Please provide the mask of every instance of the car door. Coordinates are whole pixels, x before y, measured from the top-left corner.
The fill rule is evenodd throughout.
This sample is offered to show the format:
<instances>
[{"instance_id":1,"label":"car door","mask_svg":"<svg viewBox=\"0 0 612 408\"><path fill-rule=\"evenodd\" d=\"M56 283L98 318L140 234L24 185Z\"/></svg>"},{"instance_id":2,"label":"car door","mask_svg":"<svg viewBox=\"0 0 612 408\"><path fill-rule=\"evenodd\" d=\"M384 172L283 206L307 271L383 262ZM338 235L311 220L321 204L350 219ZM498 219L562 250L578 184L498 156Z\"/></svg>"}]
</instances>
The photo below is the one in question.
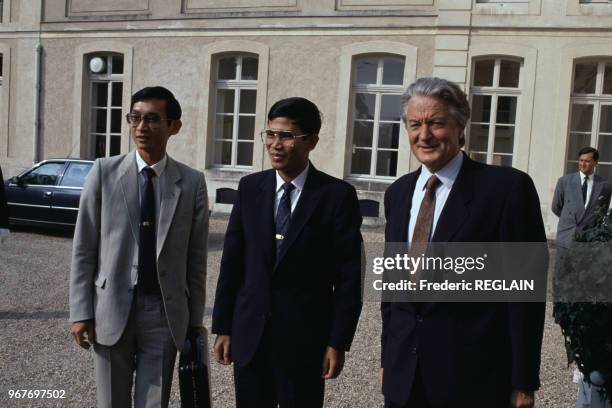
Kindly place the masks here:
<instances>
[{"instance_id":1,"label":"car door","mask_svg":"<svg viewBox=\"0 0 612 408\"><path fill-rule=\"evenodd\" d=\"M69 162L63 174L53 195L51 207L51 215L54 222L64 224L75 225L78 212L80 197L85 180L93 164L92 162Z\"/></svg>"},{"instance_id":2,"label":"car door","mask_svg":"<svg viewBox=\"0 0 612 408\"><path fill-rule=\"evenodd\" d=\"M21 221L31 221L47 223L51 221L51 202L58 178L65 165L65 161L55 161L51 162L44 162L19 176L19 183L9 183L6 193L9 215L12 220Z\"/></svg>"}]
</instances>

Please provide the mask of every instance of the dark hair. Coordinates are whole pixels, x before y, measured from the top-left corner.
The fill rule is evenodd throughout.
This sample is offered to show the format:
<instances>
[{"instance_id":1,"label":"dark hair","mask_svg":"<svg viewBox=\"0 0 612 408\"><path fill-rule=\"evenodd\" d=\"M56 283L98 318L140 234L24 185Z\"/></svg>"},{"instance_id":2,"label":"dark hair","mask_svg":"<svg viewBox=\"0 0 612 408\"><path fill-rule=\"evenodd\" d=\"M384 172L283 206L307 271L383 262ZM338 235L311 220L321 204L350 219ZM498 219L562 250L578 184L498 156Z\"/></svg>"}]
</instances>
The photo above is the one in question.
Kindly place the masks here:
<instances>
[{"instance_id":1,"label":"dark hair","mask_svg":"<svg viewBox=\"0 0 612 408\"><path fill-rule=\"evenodd\" d=\"M269 121L279 117L286 117L292 121L306 134L318 134L321 127L321 113L314 103L304 98L298 97L292 97L280 100L273 104L269 111L268 116Z\"/></svg>"},{"instance_id":2,"label":"dark hair","mask_svg":"<svg viewBox=\"0 0 612 408\"><path fill-rule=\"evenodd\" d=\"M182 112L181 106L174 96L171 91L161 86L156 86L152 87L146 87L138 91L132 95L131 100L130 111L132 110L134 103L151 99L158 99L166 101L166 117L170 120L177 120L181 118Z\"/></svg>"},{"instance_id":3,"label":"dark hair","mask_svg":"<svg viewBox=\"0 0 612 408\"><path fill-rule=\"evenodd\" d=\"M594 161L598 161L599 157L599 153L598 150L592 147L584 147L579 151L578 156L579 157L584 154L588 154L592 152Z\"/></svg>"}]
</instances>

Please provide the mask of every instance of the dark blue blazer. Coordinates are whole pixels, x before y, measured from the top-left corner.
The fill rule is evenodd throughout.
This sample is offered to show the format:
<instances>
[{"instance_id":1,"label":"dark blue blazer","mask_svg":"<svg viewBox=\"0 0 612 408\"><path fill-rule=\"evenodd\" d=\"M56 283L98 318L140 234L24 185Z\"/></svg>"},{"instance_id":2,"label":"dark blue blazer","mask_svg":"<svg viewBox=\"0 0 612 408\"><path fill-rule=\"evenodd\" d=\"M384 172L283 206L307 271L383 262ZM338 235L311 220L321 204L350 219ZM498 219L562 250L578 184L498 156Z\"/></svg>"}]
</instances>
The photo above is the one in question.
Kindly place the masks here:
<instances>
[{"instance_id":1,"label":"dark blue blazer","mask_svg":"<svg viewBox=\"0 0 612 408\"><path fill-rule=\"evenodd\" d=\"M231 335L231 356L234 363L243 366L251 360L261 340L265 325L271 334L272 346L287 367L298 367L304 363L321 362L327 344L339 350L349 350L361 310L362 255L361 218L355 189L347 183L319 171L310 163L310 169L297 205L292 215L290 227L277 260L275 243L274 206L276 183L275 170L268 170L243 177L239 184L237 198L231 214L226 234L214 306L212 332L218 334Z\"/></svg>"},{"instance_id":2,"label":"dark blue blazer","mask_svg":"<svg viewBox=\"0 0 612 408\"><path fill-rule=\"evenodd\" d=\"M539 388L539 368L545 309L545 303L431 303L420 305L409 303L382 303L382 365L384 369L383 392L386 400L402 405L407 403L410 396L410 388L418 365L427 397L435 407L483 407L491 408L508 406L511 388L529 391ZM512 168L487 165L473 161L464 155L464 161L438 221L432 240L438 242L546 242L538 195L531 179L527 174ZM385 196L386 231L385 238L387 242L406 242L412 197L420 169L400 178L387 189Z\"/></svg>"}]
</instances>

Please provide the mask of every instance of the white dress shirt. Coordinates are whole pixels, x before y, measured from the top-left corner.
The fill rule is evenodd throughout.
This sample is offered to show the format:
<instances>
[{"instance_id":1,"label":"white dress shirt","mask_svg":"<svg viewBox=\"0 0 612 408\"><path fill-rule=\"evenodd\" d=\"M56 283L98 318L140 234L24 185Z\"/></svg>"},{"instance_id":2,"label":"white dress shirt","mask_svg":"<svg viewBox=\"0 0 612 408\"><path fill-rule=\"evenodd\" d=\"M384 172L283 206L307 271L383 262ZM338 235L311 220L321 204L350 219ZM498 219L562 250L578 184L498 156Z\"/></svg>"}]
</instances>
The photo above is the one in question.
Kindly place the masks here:
<instances>
[{"instance_id":1,"label":"white dress shirt","mask_svg":"<svg viewBox=\"0 0 612 408\"><path fill-rule=\"evenodd\" d=\"M307 176L309 169L309 163L304 170L294 179L290 182L296 187L290 192L291 206L291 213L293 213L295 209L304 186ZM276 174L276 190L274 211L275 217L284 191L282 188L285 182L282 178L277 171Z\"/></svg>"},{"instance_id":2,"label":"white dress shirt","mask_svg":"<svg viewBox=\"0 0 612 408\"><path fill-rule=\"evenodd\" d=\"M166 168L167 160L167 154L161 160L154 164L149 166L141 157L136 150L136 161L138 169L139 195L139 200L142 201L142 196L144 195L146 179L142 171L145 167L150 167L154 172L156 176L152 179L155 199L156 230L158 229L161 200L162 193L161 188L160 177Z\"/></svg>"},{"instance_id":3,"label":"white dress shirt","mask_svg":"<svg viewBox=\"0 0 612 408\"><path fill-rule=\"evenodd\" d=\"M588 176L587 185L587 190L586 199L584 205L585 209L587 207L590 199L593 187L593 183L594 173ZM584 182L584 180L587 175L579 171L580 179L580 185L581 189ZM582 195L582 190L580 192Z\"/></svg>"},{"instance_id":4,"label":"white dress shirt","mask_svg":"<svg viewBox=\"0 0 612 408\"><path fill-rule=\"evenodd\" d=\"M437 176L441 183L436 190L436 197L433 224L431 230L431 236L433 236L435 231L436 226L449 194L463 163L463 154L461 151L441 169L432 174L427 167L423 165L421 167L421 172L416 182L415 189L412 198L412 204L410 212L410 216L408 232L408 243L411 243L412 238L418 215L422 201L425 195L425 189L428 179L434 174Z\"/></svg>"}]
</instances>

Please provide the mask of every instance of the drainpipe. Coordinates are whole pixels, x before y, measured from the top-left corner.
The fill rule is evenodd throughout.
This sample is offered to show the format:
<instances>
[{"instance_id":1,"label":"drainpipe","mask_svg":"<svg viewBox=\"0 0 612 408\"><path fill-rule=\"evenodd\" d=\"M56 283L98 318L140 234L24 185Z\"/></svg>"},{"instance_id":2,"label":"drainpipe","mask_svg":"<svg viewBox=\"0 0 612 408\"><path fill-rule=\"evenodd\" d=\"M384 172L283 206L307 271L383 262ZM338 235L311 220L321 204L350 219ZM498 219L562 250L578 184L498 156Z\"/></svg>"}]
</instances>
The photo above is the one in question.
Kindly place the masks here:
<instances>
[{"instance_id":1,"label":"drainpipe","mask_svg":"<svg viewBox=\"0 0 612 408\"><path fill-rule=\"evenodd\" d=\"M39 162L40 130L40 98L41 76L41 65L42 47L40 43L37 43L36 46L34 68L35 77L34 100L34 114L33 137L33 144L32 159L33 163Z\"/></svg>"}]
</instances>

